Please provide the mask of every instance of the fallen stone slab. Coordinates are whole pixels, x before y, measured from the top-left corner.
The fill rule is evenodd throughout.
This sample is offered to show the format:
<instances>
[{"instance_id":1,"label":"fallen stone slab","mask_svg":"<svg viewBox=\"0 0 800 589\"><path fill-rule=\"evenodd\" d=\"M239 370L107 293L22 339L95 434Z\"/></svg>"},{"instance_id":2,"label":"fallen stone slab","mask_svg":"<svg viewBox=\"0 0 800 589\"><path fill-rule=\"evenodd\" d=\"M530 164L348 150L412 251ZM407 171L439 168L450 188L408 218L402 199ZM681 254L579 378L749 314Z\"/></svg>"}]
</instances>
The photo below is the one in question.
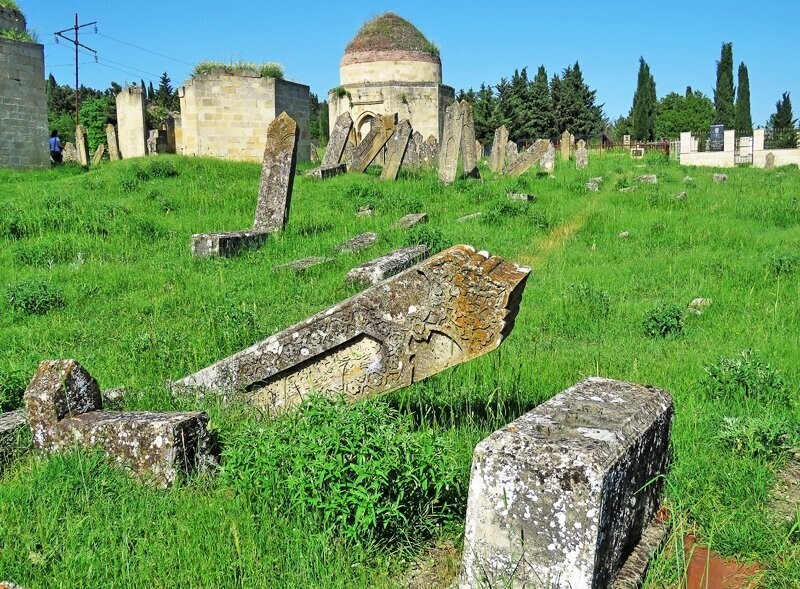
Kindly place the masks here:
<instances>
[{"instance_id":1,"label":"fallen stone slab","mask_svg":"<svg viewBox=\"0 0 800 589\"><path fill-rule=\"evenodd\" d=\"M26 446L23 442L24 433L27 428L27 422L23 411L19 410L0 414L0 474L5 466L11 462L26 450Z\"/></svg>"},{"instance_id":2,"label":"fallen stone slab","mask_svg":"<svg viewBox=\"0 0 800 589\"><path fill-rule=\"evenodd\" d=\"M716 173L713 175L713 179L715 183L722 183L727 182L728 178L727 174Z\"/></svg>"},{"instance_id":3,"label":"fallen stone slab","mask_svg":"<svg viewBox=\"0 0 800 589\"><path fill-rule=\"evenodd\" d=\"M271 233L263 231L247 231L197 234L192 235L192 256L197 257L231 257L239 254L244 250L258 248L268 237Z\"/></svg>"},{"instance_id":4,"label":"fallen stone slab","mask_svg":"<svg viewBox=\"0 0 800 589\"><path fill-rule=\"evenodd\" d=\"M688 196L686 191L682 191L674 195L674 197L678 200L683 200Z\"/></svg>"},{"instance_id":5,"label":"fallen stone slab","mask_svg":"<svg viewBox=\"0 0 800 589\"><path fill-rule=\"evenodd\" d=\"M513 200L529 202L534 202L537 200L537 196L524 193L509 193L506 195L509 200Z\"/></svg>"},{"instance_id":6,"label":"fallen stone slab","mask_svg":"<svg viewBox=\"0 0 800 589\"><path fill-rule=\"evenodd\" d=\"M379 115L374 118L369 132L364 138L355 148L349 164L347 168L357 172L364 172L383 148L394 132L397 121L397 113L391 115Z\"/></svg>"},{"instance_id":7,"label":"fallen stone slab","mask_svg":"<svg viewBox=\"0 0 800 589\"><path fill-rule=\"evenodd\" d=\"M456 219L457 222L466 222L466 221L480 217L483 214L480 212L477 212L469 214L463 216Z\"/></svg>"},{"instance_id":8,"label":"fallen stone slab","mask_svg":"<svg viewBox=\"0 0 800 589\"><path fill-rule=\"evenodd\" d=\"M317 266L334 261L334 258L328 257L312 256L272 267L273 271L289 270L298 272L302 272L311 268Z\"/></svg>"},{"instance_id":9,"label":"fallen stone slab","mask_svg":"<svg viewBox=\"0 0 800 589\"><path fill-rule=\"evenodd\" d=\"M599 191L599 185L597 182L593 181L589 181L586 185L587 190L592 191Z\"/></svg>"},{"instance_id":10,"label":"fallen stone slab","mask_svg":"<svg viewBox=\"0 0 800 589\"><path fill-rule=\"evenodd\" d=\"M378 235L373 232L366 232L355 237L343 243L338 245L334 248L336 252L343 253L355 253L363 250L375 244L378 239Z\"/></svg>"},{"instance_id":11,"label":"fallen stone slab","mask_svg":"<svg viewBox=\"0 0 800 589\"><path fill-rule=\"evenodd\" d=\"M396 250L378 258L371 260L360 266L352 269L346 274L346 280L351 283L366 285L376 284L381 281L411 267L425 259L430 255L426 245L415 245Z\"/></svg>"},{"instance_id":12,"label":"fallen stone slab","mask_svg":"<svg viewBox=\"0 0 800 589\"><path fill-rule=\"evenodd\" d=\"M700 315L708 308L712 305L712 299L699 297L692 300L687 307L687 311L691 313L696 315Z\"/></svg>"},{"instance_id":13,"label":"fallen stone slab","mask_svg":"<svg viewBox=\"0 0 800 589\"><path fill-rule=\"evenodd\" d=\"M392 225L392 228L409 229L421 223L425 223L428 221L428 217L427 213L411 213L401 218Z\"/></svg>"},{"instance_id":14,"label":"fallen stone slab","mask_svg":"<svg viewBox=\"0 0 800 589\"><path fill-rule=\"evenodd\" d=\"M486 438L476 446L473 456L466 518L461 587L555 587L592 588L609 587L639 543L659 510L669 456L669 440L674 406L669 393L655 388L593 376L566 390Z\"/></svg>"},{"instance_id":15,"label":"fallen stone slab","mask_svg":"<svg viewBox=\"0 0 800 589\"><path fill-rule=\"evenodd\" d=\"M634 186L620 188L619 191L621 193L633 192L637 190L638 189L638 185L634 185Z\"/></svg>"},{"instance_id":16,"label":"fallen stone slab","mask_svg":"<svg viewBox=\"0 0 800 589\"><path fill-rule=\"evenodd\" d=\"M639 183L654 184L658 184L658 179L656 174L645 174L637 177L635 181Z\"/></svg>"},{"instance_id":17,"label":"fallen stone slab","mask_svg":"<svg viewBox=\"0 0 800 589\"><path fill-rule=\"evenodd\" d=\"M308 177L324 180L346 173L347 169L346 164L342 163L341 164L325 165L309 170L304 174Z\"/></svg>"},{"instance_id":18,"label":"fallen stone slab","mask_svg":"<svg viewBox=\"0 0 800 589\"><path fill-rule=\"evenodd\" d=\"M299 403L312 392L355 400L405 387L455 365L487 353L499 346L512 329L530 267L522 267L463 244L448 249L342 302L177 382L172 385L175 394L218 395L224 399L239 398L269 412L282 411Z\"/></svg>"},{"instance_id":19,"label":"fallen stone slab","mask_svg":"<svg viewBox=\"0 0 800 589\"><path fill-rule=\"evenodd\" d=\"M509 158L509 163L504 173L509 176L519 176L527 171L548 151L550 144L549 140L539 139L531 146L514 158L513 162Z\"/></svg>"},{"instance_id":20,"label":"fallen stone slab","mask_svg":"<svg viewBox=\"0 0 800 589\"><path fill-rule=\"evenodd\" d=\"M181 475L215 462L207 429L208 418L203 412L129 412L103 411L100 390L96 380L75 360L48 360L41 362L24 394L26 408L35 448L50 452L66 450L75 447L103 449L107 455L120 465L161 486L169 486Z\"/></svg>"}]
</instances>

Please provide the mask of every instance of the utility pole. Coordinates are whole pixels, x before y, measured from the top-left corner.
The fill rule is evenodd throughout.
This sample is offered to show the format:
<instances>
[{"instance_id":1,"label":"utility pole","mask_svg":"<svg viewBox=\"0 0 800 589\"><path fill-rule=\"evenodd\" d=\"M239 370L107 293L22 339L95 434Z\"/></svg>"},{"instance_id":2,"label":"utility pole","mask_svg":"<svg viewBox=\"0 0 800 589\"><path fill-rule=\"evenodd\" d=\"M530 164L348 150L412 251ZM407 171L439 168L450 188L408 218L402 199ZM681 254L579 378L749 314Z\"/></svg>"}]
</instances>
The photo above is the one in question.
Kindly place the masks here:
<instances>
[{"instance_id":1,"label":"utility pole","mask_svg":"<svg viewBox=\"0 0 800 589\"><path fill-rule=\"evenodd\" d=\"M85 27L97 24L97 21L78 25L78 15L76 12L74 26L54 33L58 37L60 37L74 44L75 52L75 125L77 129L79 122L78 114L79 110L79 54L79 47L82 47L94 53L96 60L97 56L97 52L93 49L79 42L79 30ZM74 39L63 34L69 31L74 31ZM58 43L57 37L56 42ZM95 30L96 33L96 25Z\"/></svg>"}]
</instances>

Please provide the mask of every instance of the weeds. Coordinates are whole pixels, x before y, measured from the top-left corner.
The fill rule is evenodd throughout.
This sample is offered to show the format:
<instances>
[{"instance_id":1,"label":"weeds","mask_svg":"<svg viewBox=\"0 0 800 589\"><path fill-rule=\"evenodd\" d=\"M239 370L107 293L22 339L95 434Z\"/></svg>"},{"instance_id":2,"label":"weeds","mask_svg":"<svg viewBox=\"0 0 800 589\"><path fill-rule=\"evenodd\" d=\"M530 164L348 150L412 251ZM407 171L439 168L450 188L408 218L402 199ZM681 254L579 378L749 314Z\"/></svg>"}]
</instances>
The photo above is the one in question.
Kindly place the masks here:
<instances>
[{"instance_id":1,"label":"weeds","mask_svg":"<svg viewBox=\"0 0 800 589\"><path fill-rule=\"evenodd\" d=\"M34 315L44 315L50 311L65 306L64 292L38 276L20 280L7 286L6 291L6 299L12 309L23 314Z\"/></svg>"},{"instance_id":2,"label":"weeds","mask_svg":"<svg viewBox=\"0 0 800 589\"><path fill-rule=\"evenodd\" d=\"M683 316L684 312L682 308L676 305L669 303L662 303L651 309L646 311L641 321L641 325L645 335L652 338L659 337L664 338L670 336L677 336L683 334Z\"/></svg>"}]
</instances>

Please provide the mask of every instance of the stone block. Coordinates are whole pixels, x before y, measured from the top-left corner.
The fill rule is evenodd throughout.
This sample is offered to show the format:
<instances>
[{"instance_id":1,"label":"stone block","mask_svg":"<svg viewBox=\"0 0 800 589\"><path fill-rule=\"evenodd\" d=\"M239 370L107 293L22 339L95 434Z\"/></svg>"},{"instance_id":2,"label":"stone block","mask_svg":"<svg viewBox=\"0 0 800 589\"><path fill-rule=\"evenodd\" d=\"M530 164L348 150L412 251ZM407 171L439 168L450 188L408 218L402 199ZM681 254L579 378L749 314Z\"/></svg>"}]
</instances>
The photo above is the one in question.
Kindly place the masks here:
<instances>
[{"instance_id":1,"label":"stone block","mask_svg":"<svg viewBox=\"0 0 800 589\"><path fill-rule=\"evenodd\" d=\"M371 260L360 266L350 270L346 276L346 280L351 283L361 284L365 286L375 284L402 271L407 269L427 258L430 254L426 245L415 245L396 250L384 256Z\"/></svg>"},{"instance_id":2,"label":"stone block","mask_svg":"<svg viewBox=\"0 0 800 589\"><path fill-rule=\"evenodd\" d=\"M669 458L669 441L673 412L672 398L663 390L594 376L568 389L481 441L474 451L468 499L461 582L463 588L488 586L590 589L611 586L658 512Z\"/></svg>"},{"instance_id":3,"label":"stone block","mask_svg":"<svg viewBox=\"0 0 800 589\"><path fill-rule=\"evenodd\" d=\"M10 411L12 412L0 413L0 475L5 466L13 460L26 449L22 443L24 432L27 428L27 422L23 411Z\"/></svg>"},{"instance_id":4,"label":"stone block","mask_svg":"<svg viewBox=\"0 0 800 589\"><path fill-rule=\"evenodd\" d=\"M257 231L239 231L237 232L230 232L195 234L192 237L192 256L197 257L229 257L237 255L243 251L260 247L270 234L269 232Z\"/></svg>"},{"instance_id":5,"label":"stone block","mask_svg":"<svg viewBox=\"0 0 800 589\"><path fill-rule=\"evenodd\" d=\"M309 170L304 174L308 177L324 180L346 173L346 164L340 163L341 164L325 165Z\"/></svg>"},{"instance_id":6,"label":"stone block","mask_svg":"<svg viewBox=\"0 0 800 589\"><path fill-rule=\"evenodd\" d=\"M378 235L373 232L366 232L355 237L335 247L335 251L339 253L355 253L363 250L375 244L378 239Z\"/></svg>"},{"instance_id":7,"label":"stone block","mask_svg":"<svg viewBox=\"0 0 800 589\"><path fill-rule=\"evenodd\" d=\"M288 270L298 272L303 272L313 267L328 263L334 261L335 258L315 256L305 258L272 267L273 272L274 271Z\"/></svg>"},{"instance_id":8,"label":"stone block","mask_svg":"<svg viewBox=\"0 0 800 589\"><path fill-rule=\"evenodd\" d=\"M353 126L353 121L349 112L347 111L337 117L330 139L323 157L322 167L338 165L342 160L342 156Z\"/></svg>"},{"instance_id":9,"label":"stone block","mask_svg":"<svg viewBox=\"0 0 800 589\"><path fill-rule=\"evenodd\" d=\"M428 221L428 217L427 213L411 213L401 218L392 225L392 228L409 229L421 223L425 223Z\"/></svg>"},{"instance_id":10,"label":"stone block","mask_svg":"<svg viewBox=\"0 0 800 589\"><path fill-rule=\"evenodd\" d=\"M258 200L253 227L254 231L274 232L283 230L288 218L297 158L298 125L284 112L269 124L262 164Z\"/></svg>"}]
</instances>

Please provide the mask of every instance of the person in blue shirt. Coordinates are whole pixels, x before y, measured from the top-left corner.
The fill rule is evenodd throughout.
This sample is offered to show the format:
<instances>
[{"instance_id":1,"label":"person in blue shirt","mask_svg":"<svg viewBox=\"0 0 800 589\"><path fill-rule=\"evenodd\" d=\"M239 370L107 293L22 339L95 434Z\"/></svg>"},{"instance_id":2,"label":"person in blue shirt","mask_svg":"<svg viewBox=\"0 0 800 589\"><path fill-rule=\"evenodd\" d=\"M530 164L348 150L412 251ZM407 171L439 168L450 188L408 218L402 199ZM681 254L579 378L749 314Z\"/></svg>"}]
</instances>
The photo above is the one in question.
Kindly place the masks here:
<instances>
[{"instance_id":1,"label":"person in blue shirt","mask_svg":"<svg viewBox=\"0 0 800 589\"><path fill-rule=\"evenodd\" d=\"M61 164L63 160L62 151L62 147L60 139L58 136L58 130L53 130L50 137L49 142L51 158L56 165Z\"/></svg>"}]
</instances>

